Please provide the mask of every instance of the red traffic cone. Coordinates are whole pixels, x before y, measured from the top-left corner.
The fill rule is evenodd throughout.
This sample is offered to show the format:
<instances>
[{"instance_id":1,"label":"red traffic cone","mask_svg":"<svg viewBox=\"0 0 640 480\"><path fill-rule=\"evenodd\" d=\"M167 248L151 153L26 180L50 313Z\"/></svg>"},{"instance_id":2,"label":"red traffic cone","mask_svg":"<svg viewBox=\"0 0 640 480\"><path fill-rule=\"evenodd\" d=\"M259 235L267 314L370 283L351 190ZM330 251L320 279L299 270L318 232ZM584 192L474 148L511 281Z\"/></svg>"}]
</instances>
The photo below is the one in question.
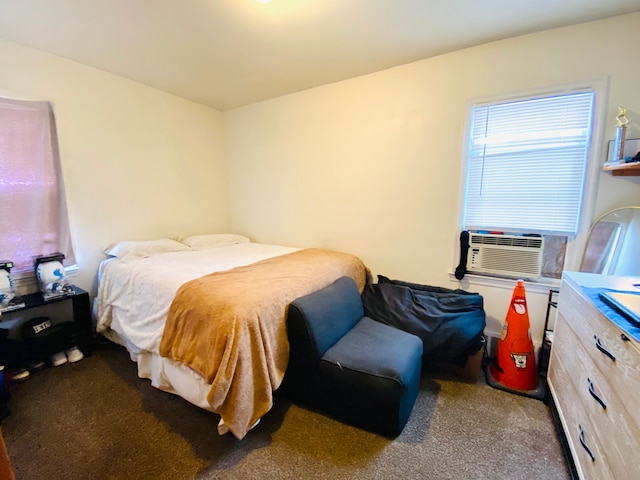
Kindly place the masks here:
<instances>
[{"instance_id":1,"label":"red traffic cone","mask_svg":"<svg viewBox=\"0 0 640 480\"><path fill-rule=\"evenodd\" d=\"M529 391L538 388L538 377L535 358L535 353L529 330L530 324L527 309L524 282L519 279L512 295L511 303L506 318L501 337L498 342L495 363L489 367L490 373L494 379L506 387L514 390Z\"/></svg>"}]
</instances>

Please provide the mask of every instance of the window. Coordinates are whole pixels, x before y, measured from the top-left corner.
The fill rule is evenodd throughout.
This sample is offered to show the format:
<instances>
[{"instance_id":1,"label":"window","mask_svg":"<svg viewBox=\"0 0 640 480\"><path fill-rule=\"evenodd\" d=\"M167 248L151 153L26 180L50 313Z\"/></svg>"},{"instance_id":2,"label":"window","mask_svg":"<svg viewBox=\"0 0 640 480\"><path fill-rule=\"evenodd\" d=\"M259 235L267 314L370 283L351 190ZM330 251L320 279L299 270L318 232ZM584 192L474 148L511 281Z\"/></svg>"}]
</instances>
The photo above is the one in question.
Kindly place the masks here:
<instances>
[{"instance_id":1,"label":"window","mask_svg":"<svg viewBox=\"0 0 640 480\"><path fill-rule=\"evenodd\" d=\"M608 77L601 77L577 84L555 86L545 91L473 102L469 107L460 196L459 227L470 232L466 271L473 274L492 277L522 278L547 284L558 282L564 269L579 270L583 257L583 236L587 235L594 207L602 155L602 136L607 108Z\"/></svg>"},{"instance_id":2,"label":"window","mask_svg":"<svg viewBox=\"0 0 640 480\"><path fill-rule=\"evenodd\" d=\"M578 232L592 131L595 91L573 92L476 105L472 106L468 151L463 223L464 229L563 234L571 237Z\"/></svg>"},{"instance_id":3,"label":"window","mask_svg":"<svg viewBox=\"0 0 640 480\"><path fill-rule=\"evenodd\" d=\"M62 252L68 265L75 263L69 228L53 110L48 102L25 101L0 98L0 226L0 258L12 261L15 266L11 273L33 272L33 256Z\"/></svg>"}]
</instances>

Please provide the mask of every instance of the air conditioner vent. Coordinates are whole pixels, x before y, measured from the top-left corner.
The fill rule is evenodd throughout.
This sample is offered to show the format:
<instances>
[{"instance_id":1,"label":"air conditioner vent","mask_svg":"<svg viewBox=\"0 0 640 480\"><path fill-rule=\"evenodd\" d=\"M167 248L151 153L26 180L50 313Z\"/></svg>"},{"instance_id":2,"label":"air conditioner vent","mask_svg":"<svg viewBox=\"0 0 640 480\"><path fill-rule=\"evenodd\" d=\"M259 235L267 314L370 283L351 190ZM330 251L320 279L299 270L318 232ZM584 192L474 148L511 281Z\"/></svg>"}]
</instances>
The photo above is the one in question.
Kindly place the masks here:
<instances>
[{"instance_id":1,"label":"air conditioner vent","mask_svg":"<svg viewBox=\"0 0 640 480\"><path fill-rule=\"evenodd\" d=\"M472 273L490 273L531 278L538 278L541 272L544 242L543 237L533 237L517 235L488 234L472 233L470 237L470 247L467 265L467 270Z\"/></svg>"},{"instance_id":2,"label":"air conditioner vent","mask_svg":"<svg viewBox=\"0 0 640 480\"><path fill-rule=\"evenodd\" d=\"M513 246L528 248L541 248L543 243L542 237L534 237L512 236L493 234L471 234L471 243L477 244L488 245Z\"/></svg>"}]
</instances>

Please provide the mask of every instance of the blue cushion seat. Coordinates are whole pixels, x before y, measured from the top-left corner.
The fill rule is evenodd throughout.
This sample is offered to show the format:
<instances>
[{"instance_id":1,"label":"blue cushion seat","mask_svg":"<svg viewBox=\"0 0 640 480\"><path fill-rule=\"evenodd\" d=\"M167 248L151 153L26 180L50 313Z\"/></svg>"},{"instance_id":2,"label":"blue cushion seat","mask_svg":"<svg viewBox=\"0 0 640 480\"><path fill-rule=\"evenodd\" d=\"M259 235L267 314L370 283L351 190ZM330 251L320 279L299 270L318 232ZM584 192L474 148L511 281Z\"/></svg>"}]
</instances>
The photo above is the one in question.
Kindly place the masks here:
<instances>
[{"instance_id":1,"label":"blue cushion seat","mask_svg":"<svg viewBox=\"0 0 640 480\"><path fill-rule=\"evenodd\" d=\"M358 289L351 278L343 277L327 287L297 300L290 305L287 317L287 327L291 354L284 387L294 401L326 413L344 422L388 436L396 436L401 432L409 418L418 394L421 370L422 341L416 336L365 317Z\"/></svg>"}]
</instances>

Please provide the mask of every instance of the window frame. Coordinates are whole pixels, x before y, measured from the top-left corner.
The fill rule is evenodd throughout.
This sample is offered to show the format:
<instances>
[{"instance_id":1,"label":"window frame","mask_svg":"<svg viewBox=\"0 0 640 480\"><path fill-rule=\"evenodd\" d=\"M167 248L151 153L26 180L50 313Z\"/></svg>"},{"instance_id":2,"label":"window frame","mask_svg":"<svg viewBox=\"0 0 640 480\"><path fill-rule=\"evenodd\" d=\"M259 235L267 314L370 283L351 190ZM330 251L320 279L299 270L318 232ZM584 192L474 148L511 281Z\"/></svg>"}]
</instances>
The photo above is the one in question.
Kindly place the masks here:
<instances>
[{"instance_id":1,"label":"window frame","mask_svg":"<svg viewBox=\"0 0 640 480\"><path fill-rule=\"evenodd\" d=\"M504 94L498 94L485 97L468 99L465 105L465 118L462 135L461 163L458 193L457 230L462 232L465 209L469 154L473 106L516 101L538 96L548 96L586 91L593 91L595 95L593 111L593 120L590 144L585 172L582 203L580 207L578 231L576 235L569 236L565 256L564 270L577 270L580 264L594 214L599 176L602 164L606 161L606 153L603 149L606 118L608 104L609 76L584 81L559 84ZM456 237L452 273L460 258L460 247L458 235ZM539 283L560 283L554 279L541 277ZM474 273L474 277L484 277L485 275ZM512 233L524 233L514 229Z\"/></svg>"}]
</instances>

